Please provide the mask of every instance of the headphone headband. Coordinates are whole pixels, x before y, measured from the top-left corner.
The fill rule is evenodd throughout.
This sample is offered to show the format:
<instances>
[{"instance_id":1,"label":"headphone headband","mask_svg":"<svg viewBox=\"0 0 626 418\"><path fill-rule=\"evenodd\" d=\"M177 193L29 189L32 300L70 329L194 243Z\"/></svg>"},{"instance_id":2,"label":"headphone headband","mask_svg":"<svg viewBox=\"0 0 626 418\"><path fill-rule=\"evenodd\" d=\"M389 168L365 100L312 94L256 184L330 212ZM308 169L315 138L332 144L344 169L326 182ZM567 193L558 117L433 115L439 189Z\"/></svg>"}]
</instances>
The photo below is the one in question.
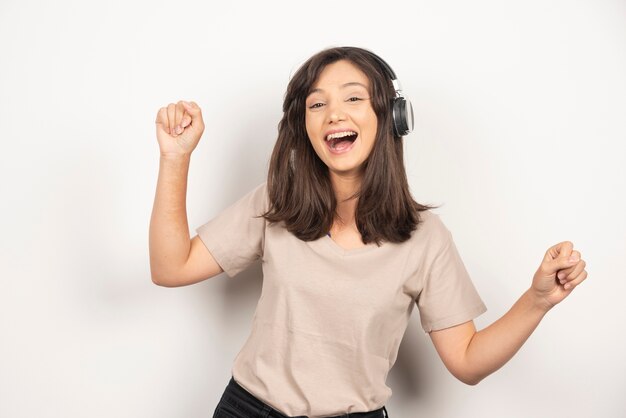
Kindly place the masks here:
<instances>
[{"instance_id":1,"label":"headphone headband","mask_svg":"<svg viewBox=\"0 0 626 418\"><path fill-rule=\"evenodd\" d=\"M385 69L388 75L392 81L396 80L397 78L394 71L393 70L390 65L379 56L371 51L367 50L364 50L368 53Z\"/></svg>"}]
</instances>

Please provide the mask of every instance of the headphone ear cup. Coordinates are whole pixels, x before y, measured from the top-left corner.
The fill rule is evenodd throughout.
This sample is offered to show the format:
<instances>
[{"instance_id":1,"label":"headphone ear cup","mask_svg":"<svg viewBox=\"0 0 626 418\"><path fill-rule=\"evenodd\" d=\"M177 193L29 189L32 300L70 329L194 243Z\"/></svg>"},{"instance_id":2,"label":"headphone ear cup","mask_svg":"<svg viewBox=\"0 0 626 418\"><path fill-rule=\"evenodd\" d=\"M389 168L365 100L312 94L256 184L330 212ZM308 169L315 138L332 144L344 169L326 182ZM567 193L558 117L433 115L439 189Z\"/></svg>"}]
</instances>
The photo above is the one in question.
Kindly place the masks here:
<instances>
[{"instance_id":1,"label":"headphone ear cup","mask_svg":"<svg viewBox=\"0 0 626 418\"><path fill-rule=\"evenodd\" d=\"M392 116L393 120L394 135L397 137L405 136L413 130L414 122L414 117L411 102L402 97L396 97L393 102L393 112Z\"/></svg>"}]
</instances>

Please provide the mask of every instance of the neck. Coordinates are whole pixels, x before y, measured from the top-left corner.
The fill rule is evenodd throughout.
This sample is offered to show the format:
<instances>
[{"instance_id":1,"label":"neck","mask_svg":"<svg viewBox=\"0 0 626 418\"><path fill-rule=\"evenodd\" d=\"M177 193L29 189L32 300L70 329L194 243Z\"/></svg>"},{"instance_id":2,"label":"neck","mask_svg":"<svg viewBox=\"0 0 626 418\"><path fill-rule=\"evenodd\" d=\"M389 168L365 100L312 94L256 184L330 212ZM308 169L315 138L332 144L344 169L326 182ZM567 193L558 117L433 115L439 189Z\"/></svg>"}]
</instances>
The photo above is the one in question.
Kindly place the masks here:
<instances>
[{"instance_id":1,"label":"neck","mask_svg":"<svg viewBox=\"0 0 626 418\"><path fill-rule=\"evenodd\" d=\"M357 174L352 174L346 175L330 172L330 178L337 202L336 214L340 223L344 225L349 225L354 224L355 214L358 198L346 200L359 190L361 185L362 176Z\"/></svg>"}]
</instances>

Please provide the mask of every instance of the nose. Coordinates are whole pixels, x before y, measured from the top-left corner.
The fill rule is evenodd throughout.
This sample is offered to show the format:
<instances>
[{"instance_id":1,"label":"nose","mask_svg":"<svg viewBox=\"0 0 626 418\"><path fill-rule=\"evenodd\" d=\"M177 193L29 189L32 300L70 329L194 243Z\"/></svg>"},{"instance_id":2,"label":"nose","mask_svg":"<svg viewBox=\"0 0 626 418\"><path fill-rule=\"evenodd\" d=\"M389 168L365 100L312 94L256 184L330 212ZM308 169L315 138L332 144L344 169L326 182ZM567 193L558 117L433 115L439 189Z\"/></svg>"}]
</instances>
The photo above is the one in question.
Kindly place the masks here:
<instances>
[{"instance_id":1,"label":"nose","mask_svg":"<svg viewBox=\"0 0 626 418\"><path fill-rule=\"evenodd\" d=\"M328 118L329 122L335 123L339 121L343 121L346 120L346 115L344 111L342 109L340 105L335 104L331 107L329 104L328 111Z\"/></svg>"}]
</instances>

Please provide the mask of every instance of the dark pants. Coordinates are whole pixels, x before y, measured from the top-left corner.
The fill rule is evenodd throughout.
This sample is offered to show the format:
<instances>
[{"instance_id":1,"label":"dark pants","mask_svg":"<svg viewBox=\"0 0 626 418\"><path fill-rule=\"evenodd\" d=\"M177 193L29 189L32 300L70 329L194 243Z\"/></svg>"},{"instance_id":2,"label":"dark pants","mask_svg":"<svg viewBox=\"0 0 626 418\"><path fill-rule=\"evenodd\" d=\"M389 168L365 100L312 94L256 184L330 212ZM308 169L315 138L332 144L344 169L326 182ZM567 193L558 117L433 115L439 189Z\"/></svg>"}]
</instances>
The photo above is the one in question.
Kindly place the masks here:
<instances>
[{"instance_id":1,"label":"dark pants","mask_svg":"<svg viewBox=\"0 0 626 418\"><path fill-rule=\"evenodd\" d=\"M232 376L218 404L212 418L308 418L305 416L290 417L285 415L258 399L241 387ZM388 416L385 406L381 408L370 412L349 413L329 418L384 418Z\"/></svg>"}]
</instances>

